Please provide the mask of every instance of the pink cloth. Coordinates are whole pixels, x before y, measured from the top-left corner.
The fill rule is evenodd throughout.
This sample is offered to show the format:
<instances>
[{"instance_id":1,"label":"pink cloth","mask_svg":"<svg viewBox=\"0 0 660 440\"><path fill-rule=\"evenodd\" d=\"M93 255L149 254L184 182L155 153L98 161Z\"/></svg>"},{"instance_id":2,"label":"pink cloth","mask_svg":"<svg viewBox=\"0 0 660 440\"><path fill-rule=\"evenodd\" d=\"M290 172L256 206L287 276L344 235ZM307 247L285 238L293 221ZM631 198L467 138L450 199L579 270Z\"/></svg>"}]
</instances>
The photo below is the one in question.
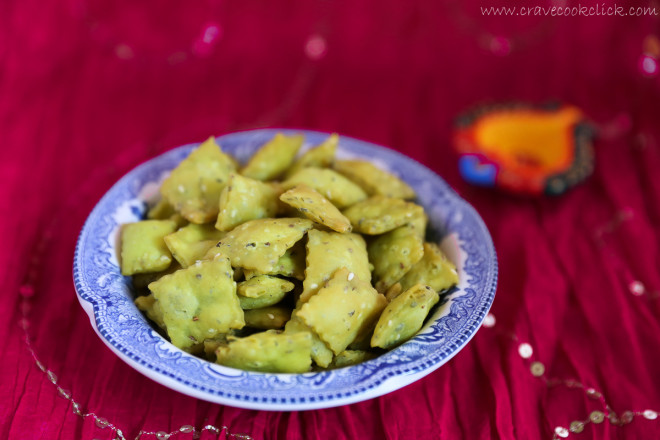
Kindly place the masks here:
<instances>
[{"instance_id":1,"label":"pink cloth","mask_svg":"<svg viewBox=\"0 0 660 440\"><path fill-rule=\"evenodd\" d=\"M479 2L444 4L432 1L288 2L248 1L168 4L121 2L102 8L100 3L27 1L3 3L0 14L0 265L3 292L0 313L0 439L107 439L111 432L73 414L70 401L63 399L32 359L22 338L19 288L26 283L34 288L28 327L37 355L86 411L105 417L133 439L140 430L169 432L189 424L200 428L209 423L261 439L552 439L556 427L566 427L608 404L612 412L660 410L660 177L659 79L644 77L637 68L645 37L657 28L657 17L536 17L482 18ZM176 145L235 130L263 126L309 128L336 132L392 146L434 169L476 207L489 227L499 254L500 280L493 310L496 326L483 329L453 360L423 380L381 398L334 409L291 413L250 411L195 400L150 381L115 357L94 333L75 296L71 276L74 244L85 217L108 187L133 166ZM525 199L467 186L460 179L449 143L452 119L469 106L485 100L542 100L557 98L578 105L612 136L597 141L596 172L587 182L559 199ZM592 423L570 438L613 439L660 438L660 419L648 420L637 413L630 424ZM580 387L550 386L529 372L533 360L544 364L547 379L572 380L603 393L603 399L591 399ZM497 56L482 48L478 40L488 33L516 36L511 55ZM527 342L534 350L530 360L521 358L518 345Z\"/></svg>"}]
</instances>

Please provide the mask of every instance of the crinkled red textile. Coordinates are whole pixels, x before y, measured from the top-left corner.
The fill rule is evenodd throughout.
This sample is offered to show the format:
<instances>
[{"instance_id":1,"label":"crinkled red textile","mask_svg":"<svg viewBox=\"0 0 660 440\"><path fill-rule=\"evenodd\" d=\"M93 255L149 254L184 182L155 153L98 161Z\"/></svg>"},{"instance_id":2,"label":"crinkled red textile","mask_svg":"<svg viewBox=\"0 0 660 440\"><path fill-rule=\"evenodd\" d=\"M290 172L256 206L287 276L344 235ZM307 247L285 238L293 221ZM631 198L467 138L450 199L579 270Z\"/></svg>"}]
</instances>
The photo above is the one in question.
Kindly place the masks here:
<instances>
[{"instance_id":1,"label":"crinkled red textile","mask_svg":"<svg viewBox=\"0 0 660 440\"><path fill-rule=\"evenodd\" d=\"M19 287L26 284L34 288L28 325L36 354L86 411L105 417L131 439L141 430L170 432L189 424L201 428L208 423L260 439L548 439L575 420L587 420L593 410L613 412L660 410L660 79L642 75L638 67L646 36L658 30L658 17L482 17L479 6L499 6L493 2L377 1L285 1L127 2L22 0L0 4L0 272L3 290L0 311L0 439L109 439L111 431L73 414L70 400L63 399L32 359L22 337ZM390 146L413 157L441 175L480 212L492 234L499 255L500 281L492 311L496 326L481 329L467 347L440 369L414 384L377 399L338 408L304 412L269 412L238 409L197 400L170 390L142 376L118 359L96 336L75 295L71 277L74 245L83 221L101 195L126 171L162 151L215 134L256 127L297 127L333 131ZM467 186L459 177L449 141L453 118L474 104L494 100L524 100L536 103L553 98L579 105L599 128L595 173L588 181L560 198L523 198ZM571 439L660 439L660 418L651 421L636 413L629 424L589 423ZM488 34L513 36L510 55L499 45L498 56L483 46ZM574 381L602 393L604 399L590 399L582 387L548 386L542 378ZM542 362L546 375L539 379L529 372L532 361ZM532 359L522 359L517 347L526 341L533 349Z\"/></svg>"}]
</instances>

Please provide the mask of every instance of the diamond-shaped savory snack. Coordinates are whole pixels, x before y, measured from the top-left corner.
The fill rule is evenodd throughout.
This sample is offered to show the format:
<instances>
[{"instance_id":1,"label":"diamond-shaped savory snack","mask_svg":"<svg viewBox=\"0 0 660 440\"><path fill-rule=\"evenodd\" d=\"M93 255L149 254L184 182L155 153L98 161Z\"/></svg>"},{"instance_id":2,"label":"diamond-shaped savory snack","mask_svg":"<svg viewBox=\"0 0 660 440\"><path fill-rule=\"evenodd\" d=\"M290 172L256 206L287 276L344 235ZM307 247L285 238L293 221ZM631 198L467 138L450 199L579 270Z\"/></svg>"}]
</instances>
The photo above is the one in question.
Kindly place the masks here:
<instances>
[{"instance_id":1,"label":"diamond-shaped savory snack","mask_svg":"<svg viewBox=\"0 0 660 440\"><path fill-rule=\"evenodd\" d=\"M226 233L217 230L210 224L206 224L200 225L191 223L175 232L164 237L164 240L173 257L185 268L193 264L198 260L202 259L208 250L216 244Z\"/></svg>"},{"instance_id":2,"label":"diamond-shaped savory snack","mask_svg":"<svg viewBox=\"0 0 660 440\"><path fill-rule=\"evenodd\" d=\"M294 289L294 284L291 282L277 277L266 275L260 275L251 278L238 284L238 288L237 293L242 296L252 298L257 298L275 292L282 292L286 293Z\"/></svg>"},{"instance_id":3,"label":"diamond-shaped savory snack","mask_svg":"<svg viewBox=\"0 0 660 440\"><path fill-rule=\"evenodd\" d=\"M311 336L305 332L291 334L278 332L274 330L264 331L246 337L230 340L229 345L219 347L216 352L217 363L226 366L245 370L278 373L304 373L309 371L311 367Z\"/></svg>"},{"instance_id":4,"label":"diamond-shaped savory snack","mask_svg":"<svg viewBox=\"0 0 660 440\"><path fill-rule=\"evenodd\" d=\"M269 306L262 308L247 310L244 312L246 327L266 330L275 329L282 329L291 316L291 309L286 307L278 306Z\"/></svg>"},{"instance_id":5,"label":"diamond-shaped savory snack","mask_svg":"<svg viewBox=\"0 0 660 440\"><path fill-rule=\"evenodd\" d=\"M219 347L228 345L228 339L232 338L237 331L231 331L230 333L224 334L212 339L205 339L203 343L203 351L206 358L208 360L215 362L216 356L215 352Z\"/></svg>"},{"instance_id":6,"label":"diamond-shaped savory snack","mask_svg":"<svg viewBox=\"0 0 660 440\"><path fill-rule=\"evenodd\" d=\"M229 178L229 182L221 192L219 204L219 212L215 226L218 230L227 231L246 221L263 218L274 217L278 210L279 205L278 198L278 192L274 187L263 182L232 173Z\"/></svg>"},{"instance_id":7,"label":"diamond-shaped savory snack","mask_svg":"<svg viewBox=\"0 0 660 440\"><path fill-rule=\"evenodd\" d=\"M255 276L262 275L279 275L294 278L302 281L305 277L304 273L306 263L305 259L306 255L305 245L302 240L287 250L283 256L279 258L272 271L266 274L264 274L254 270L246 269L244 271L245 278L249 279Z\"/></svg>"},{"instance_id":8,"label":"diamond-shaped savory snack","mask_svg":"<svg viewBox=\"0 0 660 440\"><path fill-rule=\"evenodd\" d=\"M175 231L176 223L170 220L145 220L123 225L121 232L121 269L122 275L131 275L152 272L159 272L168 268L172 260L171 254L164 241L165 236Z\"/></svg>"},{"instance_id":9,"label":"diamond-shaped savory snack","mask_svg":"<svg viewBox=\"0 0 660 440\"><path fill-rule=\"evenodd\" d=\"M361 350L345 350L339 354L335 357L330 365L330 368L340 368L358 364L367 361L376 357L376 353L371 351Z\"/></svg>"},{"instance_id":10,"label":"diamond-shaped savory snack","mask_svg":"<svg viewBox=\"0 0 660 440\"><path fill-rule=\"evenodd\" d=\"M175 221L176 225L177 223L177 228L180 228L185 226L189 224L189 221L179 214L180 213L176 213L170 217L170 220Z\"/></svg>"},{"instance_id":11,"label":"diamond-shaped savory snack","mask_svg":"<svg viewBox=\"0 0 660 440\"><path fill-rule=\"evenodd\" d=\"M165 199L160 199L147 213L147 219L158 220L167 220L167 219L175 221L178 227L182 227L188 224L188 221L184 218L175 210L173 206L169 204Z\"/></svg>"},{"instance_id":12,"label":"diamond-shaped savory snack","mask_svg":"<svg viewBox=\"0 0 660 440\"><path fill-rule=\"evenodd\" d=\"M160 305L168 335L175 346L185 350L207 339L214 338L233 329L240 329L245 325L244 318L236 292L236 284L233 280L232 268L227 258L220 256L211 261L200 261L189 267L163 277L157 281L150 284L149 288Z\"/></svg>"},{"instance_id":13,"label":"diamond-shaped savory snack","mask_svg":"<svg viewBox=\"0 0 660 440\"><path fill-rule=\"evenodd\" d=\"M376 282L375 286L378 291L382 293L400 279L423 257L424 253L423 240L419 236L414 228L408 225L404 225L389 232L379 236L368 245L368 253L370 262L374 265L373 275Z\"/></svg>"},{"instance_id":14,"label":"diamond-shaped savory snack","mask_svg":"<svg viewBox=\"0 0 660 440\"><path fill-rule=\"evenodd\" d=\"M309 167L316 167L321 168L330 166L334 162L335 155L339 140L339 136L335 133L333 133L323 142L317 146L306 151L286 172L286 177L290 177L301 169Z\"/></svg>"},{"instance_id":15,"label":"diamond-shaped savory snack","mask_svg":"<svg viewBox=\"0 0 660 440\"><path fill-rule=\"evenodd\" d=\"M345 267L336 271L326 285L298 309L297 315L303 322L311 327L336 355L340 353L362 332L371 327L387 304L387 300L373 288L369 282L360 280L355 274Z\"/></svg>"},{"instance_id":16,"label":"diamond-shaped savory snack","mask_svg":"<svg viewBox=\"0 0 660 440\"><path fill-rule=\"evenodd\" d=\"M328 367L333 359L334 354L312 329L303 322L296 315L296 309L292 313L291 319L286 323L284 333L292 334L295 333L306 333L310 335L311 341L311 356L314 362L320 367L324 368Z\"/></svg>"},{"instance_id":17,"label":"diamond-shaped savory snack","mask_svg":"<svg viewBox=\"0 0 660 440\"><path fill-rule=\"evenodd\" d=\"M370 327L366 327L358 334L353 342L348 346L346 350L369 350L372 348L370 343L373 332L376 323L375 320Z\"/></svg>"},{"instance_id":18,"label":"diamond-shaped savory snack","mask_svg":"<svg viewBox=\"0 0 660 440\"><path fill-rule=\"evenodd\" d=\"M163 319L163 315L159 302L155 298L153 294L149 294L149 295L137 297L134 302L138 309L145 313L149 319L158 325L161 329L165 330L166 326Z\"/></svg>"},{"instance_id":19,"label":"diamond-shaped savory snack","mask_svg":"<svg viewBox=\"0 0 660 440\"><path fill-rule=\"evenodd\" d=\"M415 233L424 241L426 236L426 231L428 223L428 217L424 211L420 212L413 216L407 224L414 229Z\"/></svg>"},{"instance_id":20,"label":"diamond-shaped savory snack","mask_svg":"<svg viewBox=\"0 0 660 440\"><path fill-rule=\"evenodd\" d=\"M264 294L260 296L256 297L248 297L240 295L238 296L240 305L243 310L247 310L258 309L274 305L279 303L287 296L288 292L275 290Z\"/></svg>"},{"instance_id":21,"label":"diamond-shaped savory snack","mask_svg":"<svg viewBox=\"0 0 660 440\"><path fill-rule=\"evenodd\" d=\"M136 274L132 276L132 284L135 289L146 289L149 284L159 279L163 276L174 272L177 270L181 269L180 263L173 261L168 268L163 271L158 272L144 273Z\"/></svg>"},{"instance_id":22,"label":"diamond-shaped savory snack","mask_svg":"<svg viewBox=\"0 0 660 440\"><path fill-rule=\"evenodd\" d=\"M312 222L306 219L292 218L278 218L276 219L264 219L252 220L242 224L228 232L226 236L207 252L205 259L213 258L216 254L222 254L230 258L232 266L256 270L262 273L269 273L273 271L280 258L285 254L286 250L293 246L312 226Z\"/></svg>"},{"instance_id":23,"label":"diamond-shaped savory snack","mask_svg":"<svg viewBox=\"0 0 660 440\"><path fill-rule=\"evenodd\" d=\"M439 300L439 294L429 286L417 284L404 292L391 301L382 313L376 325L371 342L372 346L388 349L405 342L420 330L426 317L431 309Z\"/></svg>"},{"instance_id":24,"label":"diamond-shaped savory snack","mask_svg":"<svg viewBox=\"0 0 660 440\"><path fill-rule=\"evenodd\" d=\"M302 169L287 179L282 183L282 187L287 190L297 185L304 184L312 188L328 199L339 209L343 209L367 198L367 194L359 186L340 174L330 169L326 169L314 167L308 167Z\"/></svg>"},{"instance_id":25,"label":"diamond-shaped savory snack","mask_svg":"<svg viewBox=\"0 0 660 440\"><path fill-rule=\"evenodd\" d=\"M317 292L336 270L342 267L348 267L357 277L366 282L371 282L371 275L365 241L360 235L351 233L345 234L315 230L310 230L308 234L307 251L307 266L305 272L305 278L303 282L303 291L298 301L299 305L304 303Z\"/></svg>"},{"instance_id":26,"label":"diamond-shaped savory snack","mask_svg":"<svg viewBox=\"0 0 660 440\"><path fill-rule=\"evenodd\" d=\"M215 139L211 137L196 149L173 170L170 175L163 183L161 189L161 194L184 218L193 223L202 224L214 220L219 212L218 208L221 191L225 186L231 172L235 171L235 165L231 157L221 151L220 147L215 143Z\"/></svg>"},{"instance_id":27,"label":"diamond-shaped savory snack","mask_svg":"<svg viewBox=\"0 0 660 440\"><path fill-rule=\"evenodd\" d=\"M390 287L385 294L387 300L391 302L391 301L402 293L402 289L401 285L398 281Z\"/></svg>"},{"instance_id":28,"label":"diamond-shaped savory snack","mask_svg":"<svg viewBox=\"0 0 660 440\"><path fill-rule=\"evenodd\" d=\"M250 178L263 181L278 178L292 164L296 155L302 144L304 139L304 135L296 135L288 136L278 133L268 142L259 149L251 158L245 167L242 169L241 174Z\"/></svg>"},{"instance_id":29,"label":"diamond-shaped savory snack","mask_svg":"<svg viewBox=\"0 0 660 440\"><path fill-rule=\"evenodd\" d=\"M280 197L280 200L296 209L306 217L317 223L318 223L338 232L350 232L352 228L350 221L330 202L318 192L304 184L300 184L283 193Z\"/></svg>"},{"instance_id":30,"label":"diamond-shaped savory snack","mask_svg":"<svg viewBox=\"0 0 660 440\"><path fill-rule=\"evenodd\" d=\"M366 200L357 203L346 209L343 213L351 222L355 231L365 234L373 235L382 234L410 222L412 220L424 215L423 208L415 203L409 202L399 198L391 198L383 196L374 196Z\"/></svg>"},{"instance_id":31,"label":"diamond-shaped savory snack","mask_svg":"<svg viewBox=\"0 0 660 440\"><path fill-rule=\"evenodd\" d=\"M148 210L147 215L147 219L161 220L168 219L177 213L173 206L164 199L160 199L155 205Z\"/></svg>"},{"instance_id":32,"label":"diamond-shaped savory snack","mask_svg":"<svg viewBox=\"0 0 660 440\"><path fill-rule=\"evenodd\" d=\"M362 187L369 195L381 195L396 198L410 199L416 197L414 190L407 184L397 177L390 173L379 168L375 165L367 161L355 160L342 160L334 163L334 168L339 172Z\"/></svg>"},{"instance_id":33,"label":"diamond-shaped savory snack","mask_svg":"<svg viewBox=\"0 0 660 440\"><path fill-rule=\"evenodd\" d=\"M437 244L436 243L424 243L424 254L421 260L411 268L399 282L403 291L404 291L417 284L424 284L429 286L436 291L442 291L448 289L457 284L459 280L455 265L448 260Z\"/></svg>"}]
</instances>

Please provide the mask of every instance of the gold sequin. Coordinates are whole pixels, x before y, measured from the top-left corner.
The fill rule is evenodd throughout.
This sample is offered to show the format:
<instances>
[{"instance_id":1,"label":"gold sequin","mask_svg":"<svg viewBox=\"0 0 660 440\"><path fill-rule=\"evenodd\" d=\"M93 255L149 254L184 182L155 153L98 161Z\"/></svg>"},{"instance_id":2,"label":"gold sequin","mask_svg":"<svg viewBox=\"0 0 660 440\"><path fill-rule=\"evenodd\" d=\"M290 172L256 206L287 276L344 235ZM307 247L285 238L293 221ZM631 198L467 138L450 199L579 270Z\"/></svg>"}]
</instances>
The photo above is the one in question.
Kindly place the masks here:
<instances>
[{"instance_id":1,"label":"gold sequin","mask_svg":"<svg viewBox=\"0 0 660 440\"><path fill-rule=\"evenodd\" d=\"M584 423L580 421L573 421L570 425L570 431L574 433L581 433L584 429Z\"/></svg>"},{"instance_id":2,"label":"gold sequin","mask_svg":"<svg viewBox=\"0 0 660 440\"><path fill-rule=\"evenodd\" d=\"M577 388L582 386L581 384L573 380L567 380L565 383L567 387L572 388Z\"/></svg>"},{"instance_id":3,"label":"gold sequin","mask_svg":"<svg viewBox=\"0 0 660 440\"><path fill-rule=\"evenodd\" d=\"M601 397L601 393L596 390L592 388L590 388L586 390L586 392L587 396L593 399L597 399Z\"/></svg>"},{"instance_id":4,"label":"gold sequin","mask_svg":"<svg viewBox=\"0 0 660 440\"><path fill-rule=\"evenodd\" d=\"M71 398L71 394L70 391L67 390L60 387L57 388L58 392L58 395L63 398L68 400L69 399Z\"/></svg>"},{"instance_id":5,"label":"gold sequin","mask_svg":"<svg viewBox=\"0 0 660 440\"><path fill-rule=\"evenodd\" d=\"M626 411L624 412L623 412L620 419L622 424L626 424L631 422L633 420L634 414L630 411Z\"/></svg>"},{"instance_id":6,"label":"gold sequin","mask_svg":"<svg viewBox=\"0 0 660 440\"><path fill-rule=\"evenodd\" d=\"M569 433L567 429L563 427L559 426L555 428L555 434L559 437L564 438L568 437Z\"/></svg>"},{"instance_id":7,"label":"gold sequin","mask_svg":"<svg viewBox=\"0 0 660 440\"><path fill-rule=\"evenodd\" d=\"M603 412L601 411L595 410L597 411L593 411L590 415L590 419L592 423L598 424L603 422L605 417Z\"/></svg>"},{"instance_id":8,"label":"gold sequin","mask_svg":"<svg viewBox=\"0 0 660 440\"><path fill-rule=\"evenodd\" d=\"M532 363L530 368L531 372L535 377L539 377L543 375L545 371L545 367L542 363L537 361Z\"/></svg>"},{"instance_id":9,"label":"gold sequin","mask_svg":"<svg viewBox=\"0 0 660 440\"><path fill-rule=\"evenodd\" d=\"M49 370L47 372L47 376L51 383L56 384L58 379L56 375L56 374Z\"/></svg>"}]
</instances>

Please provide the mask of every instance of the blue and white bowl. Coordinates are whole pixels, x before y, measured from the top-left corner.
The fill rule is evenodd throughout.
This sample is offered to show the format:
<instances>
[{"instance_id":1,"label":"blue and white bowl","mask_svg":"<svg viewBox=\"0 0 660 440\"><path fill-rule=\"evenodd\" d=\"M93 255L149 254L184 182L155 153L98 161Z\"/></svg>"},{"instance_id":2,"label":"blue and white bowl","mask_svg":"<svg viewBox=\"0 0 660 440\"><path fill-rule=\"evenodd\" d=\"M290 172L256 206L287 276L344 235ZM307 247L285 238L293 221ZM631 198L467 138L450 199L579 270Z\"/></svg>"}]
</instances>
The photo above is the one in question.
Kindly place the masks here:
<instances>
[{"instance_id":1,"label":"blue and white bowl","mask_svg":"<svg viewBox=\"0 0 660 440\"><path fill-rule=\"evenodd\" d=\"M135 168L115 184L104 196L90 214L79 236L74 259L74 281L79 300L101 340L124 361L146 376L165 386L196 398L237 407L265 410L305 410L332 407L370 399L403 387L434 371L458 353L476 333L493 302L497 277L497 262L494 247L486 226L472 207L458 196L441 178L420 164L390 149L341 136L337 156L364 158L398 175L414 188L430 219L430 239L437 242L458 268L460 284L446 296L419 334L397 348L362 364L334 370L301 374L273 374L243 371L214 364L181 351L157 333L133 304L130 278L121 275L117 257L119 225L142 219L149 203L158 197L158 188L165 177L197 144L186 145L167 152ZM255 130L230 134L217 139L223 150L244 161L277 132L294 133L301 130ZM320 144L328 135L324 133L305 131L305 147Z\"/></svg>"}]
</instances>

